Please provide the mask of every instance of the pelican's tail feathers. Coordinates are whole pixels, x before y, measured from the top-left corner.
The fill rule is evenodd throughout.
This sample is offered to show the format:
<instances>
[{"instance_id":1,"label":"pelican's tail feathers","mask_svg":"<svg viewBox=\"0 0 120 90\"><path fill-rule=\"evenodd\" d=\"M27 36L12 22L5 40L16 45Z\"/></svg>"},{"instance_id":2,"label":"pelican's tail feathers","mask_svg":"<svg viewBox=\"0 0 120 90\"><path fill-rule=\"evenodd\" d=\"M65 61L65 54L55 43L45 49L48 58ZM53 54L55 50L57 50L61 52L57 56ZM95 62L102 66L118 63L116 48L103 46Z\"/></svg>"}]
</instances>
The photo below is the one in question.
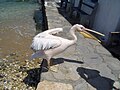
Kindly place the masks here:
<instances>
[{"instance_id":1,"label":"pelican's tail feathers","mask_svg":"<svg viewBox=\"0 0 120 90\"><path fill-rule=\"evenodd\" d=\"M31 55L30 60L34 60L36 58L44 58L44 52L42 51L38 51L36 52Z\"/></svg>"}]
</instances>

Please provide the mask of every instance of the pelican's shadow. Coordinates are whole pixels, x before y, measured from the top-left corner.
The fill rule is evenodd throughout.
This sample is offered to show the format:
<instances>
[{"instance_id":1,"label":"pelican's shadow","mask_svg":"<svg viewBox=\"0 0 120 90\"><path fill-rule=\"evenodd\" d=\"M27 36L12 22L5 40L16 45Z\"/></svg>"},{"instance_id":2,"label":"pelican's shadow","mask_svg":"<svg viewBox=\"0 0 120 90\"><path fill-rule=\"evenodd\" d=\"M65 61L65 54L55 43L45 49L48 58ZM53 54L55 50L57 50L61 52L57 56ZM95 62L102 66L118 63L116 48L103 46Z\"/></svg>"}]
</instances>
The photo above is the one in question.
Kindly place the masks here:
<instances>
[{"instance_id":1,"label":"pelican's shadow","mask_svg":"<svg viewBox=\"0 0 120 90\"><path fill-rule=\"evenodd\" d=\"M23 82L29 86L36 87L37 87L37 86L41 79L41 73L47 72L48 70L46 66L47 66L47 62L44 58L40 66L40 68L37 68L31 69L27 71L26 71L28 75L24 78ZM84 62L73 60L61 58L53 58L51 59L53 63L53 65L64 63L64 61L74 63L84 64L82 63Z\"/></svg>"},{"instance_id":2,"label":"pelican's shadow","mask_svg":"<svg viewBox=\"0 0 120 90\"><path fill-rule=\"evenodd\" d=\"M37 87L37 85L40 81L41 75L40 70L42 69L38 68L33 68L35 69L31 69L27 71L27 75L28 74L24 79L23 82L29 86L36 87Z\"/></svg>"},{"instance_id":3,"label":"pelican's shadow","mask_svg":"<svg viewBox=\"0 0 120 90\"><path fill-rule=\"evenodd\" d=\"M24 79L23 81L26 85L31 86L37 88L37 86L41 79L41 73L43 72L47 72L49 70L47 69L42 67L42 65L44 65L45 62L46 64L46 60L43 59L42 63L41 62L40 68L36 68L28 70L27 69L27 74L28 74Z\"/></svg>"},{"instance_id":4,"label":"pelican's shadow","mask_svg":"<svg viewBox=\"0 0 120 90\"><path fill-rule=\"evenodd\" d=\"M82 61L74 60L63 58L52 58L51 60L53 63L53 65L60 64L65 62L76 63L83 64L83 62Z\"/></svg>"},{"instance_id":5,"label":"pelican's shadow","mask_svg":"<svg viewBox=\"0 0 120 90\"><path fill-rule=\"evenodd\" d=\"M78 74L89 83L89 84L95 88L97 89L95 90L112 90L113 86L114 80L111 79L106 77L101 76L99 71L97 70L90 69L78 67L77 70Z\"/></svg>"}]
</instances>

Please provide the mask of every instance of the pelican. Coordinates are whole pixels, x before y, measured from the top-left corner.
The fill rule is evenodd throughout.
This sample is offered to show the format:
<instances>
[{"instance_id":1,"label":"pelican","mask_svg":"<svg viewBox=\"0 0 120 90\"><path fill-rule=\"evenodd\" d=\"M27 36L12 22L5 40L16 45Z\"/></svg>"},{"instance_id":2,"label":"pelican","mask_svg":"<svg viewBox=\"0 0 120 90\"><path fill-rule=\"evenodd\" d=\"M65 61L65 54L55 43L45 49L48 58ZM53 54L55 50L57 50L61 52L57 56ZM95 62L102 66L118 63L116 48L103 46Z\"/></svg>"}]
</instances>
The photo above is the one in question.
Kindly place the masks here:
<instances>
[{"instance_id":1,"label":"pelican","mask_svg":"<svg viewBox=\"0 0 120 90\"><path fill-rule=\"evenodd\" d=\"M86 31L88 31L104 36L104 35L98 32L94 31L90 29L85 28L83 25L76 24L72 26L69 33L70 33L73 39L71 40L67 39L57 36L53 35L63 31L63 29L61 28L56 28L45 31L41 33L40 33L34 37L32 42L31 47L35 52L36 53L32 54L32 58L34 58L39 57L47 60L48 65L47 69L48 68L49 70L51 62L50 59L54 56L58 54L63 52L65 50L72 45L76 43L77 39L77 36L75 35L75 31L83 32L87 34L90 34Z\"/></svg>"}]
</instances>

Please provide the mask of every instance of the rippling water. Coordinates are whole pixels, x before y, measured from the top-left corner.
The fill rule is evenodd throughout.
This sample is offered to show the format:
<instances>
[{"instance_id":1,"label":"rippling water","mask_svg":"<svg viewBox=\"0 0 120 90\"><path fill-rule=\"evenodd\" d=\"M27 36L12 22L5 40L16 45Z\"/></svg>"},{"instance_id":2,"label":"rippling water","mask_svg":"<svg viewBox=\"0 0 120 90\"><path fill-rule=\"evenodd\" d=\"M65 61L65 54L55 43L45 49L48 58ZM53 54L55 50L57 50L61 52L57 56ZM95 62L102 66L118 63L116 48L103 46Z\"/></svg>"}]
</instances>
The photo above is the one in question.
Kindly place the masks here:
<instances>
[{"instance_id":1,"label":"rippling water","mask_svg":"<svg viewBox=\"0 0 120 90\"><path fill-rule=\"evenodd\" d=\"M4 56L13 52L13 53L17 51L23 51L28 50L30 45L31 37L32 36L35 34L35 24L33 18L33 14L35 9L38 8L38 4L34 3L22 2L4 2L0 3L0 55L3 56Z\"/></svg>"},{"instance_id":2,"label":"rippling water","mask_svg":"<svg viewBox=\"0 0 120 90\"><path fill-rule=\"evenodd\" d=\"M36 30L35 27L35 23L33 19L33 16L34 10L38 8L39 7L37 3L31 2L4 2L9 0L0 0L0 90L34 90L34 87L33 89L27 85L23 82L24 80L27 76L28 75L26 71L32 69L33 69L38 65L39 65L37 61L31 62L28 61L32 52L30 48L30 46L32 39L35 34ZM29 77L28 80L29 82ZM22 72L21 70L22 68Z\"/></svg>"}]
</instances>

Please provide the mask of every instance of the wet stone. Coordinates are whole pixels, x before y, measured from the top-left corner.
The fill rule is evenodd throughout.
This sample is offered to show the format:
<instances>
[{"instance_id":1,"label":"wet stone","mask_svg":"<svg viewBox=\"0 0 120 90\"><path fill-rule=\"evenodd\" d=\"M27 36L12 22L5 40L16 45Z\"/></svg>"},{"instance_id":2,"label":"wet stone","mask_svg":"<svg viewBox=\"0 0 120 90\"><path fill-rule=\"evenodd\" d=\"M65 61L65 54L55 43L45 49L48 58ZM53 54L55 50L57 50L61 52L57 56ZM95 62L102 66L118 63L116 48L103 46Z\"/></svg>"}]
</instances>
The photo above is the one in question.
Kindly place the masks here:
<instances>
[{"instance_id":1,"label":"wet stone","mask_svg":"<svg viewBox=\"0 0 120 90\"><path fill-rule=\"evenodd\" d=\"M10 56L15 56L17 54L15 53L11 53Z\"/></svg>"},{"instance_id":2,"label":"wet stone","mask_svg":"<svg viewBox=\"0 0 120 90\"><path fill-rule=\"evenodd\" d=\"M0 74L0 78L4 78L6 76L4 74Z\"/></svg>"},{"instance_id":3,"label":"wet stone","mask_svg":"<svg viewBox=\"0 0 120 90\"><path fill-rule=\"evenodd\" d=\"M19 72L23 72L27 71L27 68L25 67L20 66L19 71Z\"/></svg>"}]
</instances>

